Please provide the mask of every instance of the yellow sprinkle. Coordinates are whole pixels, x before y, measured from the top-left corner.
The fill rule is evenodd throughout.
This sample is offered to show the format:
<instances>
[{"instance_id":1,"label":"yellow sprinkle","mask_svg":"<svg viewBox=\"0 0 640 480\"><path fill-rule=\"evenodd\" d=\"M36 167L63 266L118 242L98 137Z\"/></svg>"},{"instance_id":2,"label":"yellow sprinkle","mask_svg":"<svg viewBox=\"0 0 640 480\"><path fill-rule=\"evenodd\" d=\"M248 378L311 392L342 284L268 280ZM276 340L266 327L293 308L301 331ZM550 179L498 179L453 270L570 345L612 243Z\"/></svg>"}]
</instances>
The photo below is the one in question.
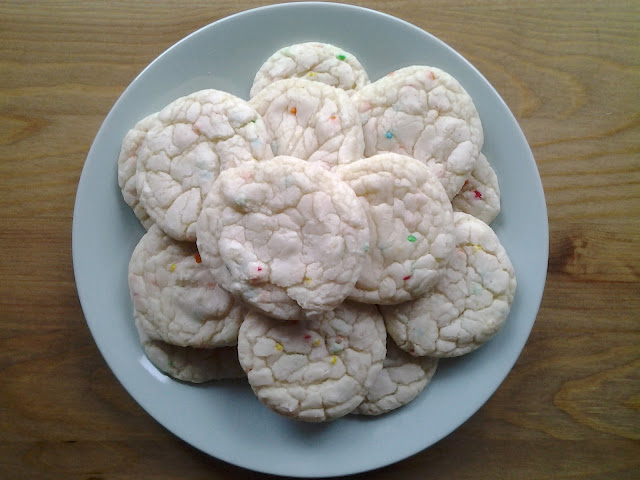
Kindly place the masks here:
<instances>
[{"instance_id":1,"label":"yellow sprinkle","mask_svg":"<svg viewBox=\"0 0 640 480\"><path fill-rule=\"evenodd\" d=\"M311 77L315 75L315 73L313 72L309 72L308 76Z\"/></svg>"},{"instance_id":2,"label":"yellow sprinkle","mask_svg":"<svg viewBox=\"0 0 640 480\"><path fill-rule=\"evenodd\" d=\"M307 277L304 278L305 284L309 284L311 281L311 279Z\"/></svg>"},{"instance_id":3,"label":"yellow sprinkle","mask_svg":"<svg viewBox=\"0 0 640 480\"><path fill-rule=\"evenodd\" d=\"M321 342L320 339L316 339L313 343L313 346L317 346L320 345Z\"/></svg>"},{"instance_id":4,"label":"yellow sprinkle","mask_svg":"<svg viewBox=\"0 0 640 480\"><path fill-rule=\"evenodd\" d=\"M335 364L337 361L337 356L333 355L331 358L330 362L331 364Z\"/></svg>"},{"instance_id":5,"label":"yellow sprinkle","mask_svg":"<svg viewBox=\"0 0 640 480\"><path fill-rule=\"evenodd\" d=\"M170 268L171 273L172 272L176 270L177 266L176 264L172 264Z\"/></svg>"},{"instance_id":6,"label":"yellow sprinkle","mask_svg":"<svg viewBox=\"0 0 640 480\"><path fill-rule=\"evenodd\" d=\"M281 351L282 351L283 347L280 343L277 343L276 346L276 350Z\"/></svg>"},{"instance_id":7,"label":"yellow sprinkle","mask_svg":"<svg viewBox=\"0 0 640 480\"><path fill-rule=\"evenodd\" d=\"M474 245L477 249L482 251L483 249L481 245L477 244L475 245Z\"/></svg>"}]
</instances>

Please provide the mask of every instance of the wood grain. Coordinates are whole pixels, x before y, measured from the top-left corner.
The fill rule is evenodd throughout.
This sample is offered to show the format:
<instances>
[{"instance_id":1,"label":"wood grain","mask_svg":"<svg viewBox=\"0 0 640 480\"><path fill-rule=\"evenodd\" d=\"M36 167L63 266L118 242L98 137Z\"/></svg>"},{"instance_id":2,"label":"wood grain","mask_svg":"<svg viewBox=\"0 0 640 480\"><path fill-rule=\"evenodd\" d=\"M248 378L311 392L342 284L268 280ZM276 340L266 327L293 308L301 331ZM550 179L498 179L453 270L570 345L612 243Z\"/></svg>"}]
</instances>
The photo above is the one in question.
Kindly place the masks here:
<instances>
[{"instance_id":1,"label":"wood grain","mask_svg":"<svg viewBox=\"0 0 640 480\"><path fill-rule=\"evenodd\" d=\"M410 21L447 42L473 63L497 89L516 116L532 148L545 189L550 225L549 273L540 312L528 342L513 371L486 405L459 429L428 450L395 465L353 478L392 479L452 478L583 479L640 479L640 94L640 2L627 1L404 1L354 2ZM170 45L200 27L232 13L273 2L247 1L139 2L51 1L0 3L0 222L0 323L0 479L195 479L268 478L207 457L164 430L129 397L104 363L85 324L75 288L71 259L71 225L75 193L82 166L97 130L119 95L143 68Z\"/></svg>"}]
</instances>

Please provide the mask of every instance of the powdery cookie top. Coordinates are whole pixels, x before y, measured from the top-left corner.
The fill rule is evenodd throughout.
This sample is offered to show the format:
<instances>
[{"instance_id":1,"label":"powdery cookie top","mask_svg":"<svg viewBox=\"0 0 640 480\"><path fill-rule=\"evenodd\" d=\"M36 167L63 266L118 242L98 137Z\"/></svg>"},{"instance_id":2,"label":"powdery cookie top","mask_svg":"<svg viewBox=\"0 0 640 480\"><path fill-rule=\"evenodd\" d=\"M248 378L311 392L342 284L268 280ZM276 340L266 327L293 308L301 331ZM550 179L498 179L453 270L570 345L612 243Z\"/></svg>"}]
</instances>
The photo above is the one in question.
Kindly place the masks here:
<instances>
[{"instance_id":1,"label":"powdery cookie top","mask_svg":"<svg viewBox=\"0 0 640 480\"><path fill-rule=\"evenodd\" d=\"M208 349L176 346L157 340L153 340L141 326L137 320L136 325L141 343L148 359L157 368L168 375L178 380L193 383L201 383L213 380L240 378L244 377L245 373L240 366L236 347L222 347Z\"/></svg>"},{"instance_id":2,"label":"powdery cookie top","mask_svg":"<svg viewBox=\"0 0 640 480\"><path fill-rule=\"evenodd\" d=\"M387 352L382 369L364 400L353 413L368 415L378 415L386 413L407 404L418 396L425 388L435 373L438 362L438 358L412 356L397 347L392 339L387 339Z\"/></svg>"},{"instance_id":3,"label":"powdery cookie top","mask_svg":"<svg viewBox=\"0 0 640 480\"><path fill-rule=\"evenodd\" d=\"M200 212L203 199L220 171L247 161L269 159L273 157L270 147L271 138L263 121L257 113L246 101L227 93L216 90L202 90L176 100L159 112L157 117L161 124L149 130L145 136L138 151L136 186L140 201L151 218L168 234L179 241L195 241L195 223Z\"/></svg>"},{"instance_id":4,"label":"powdery cookie top","mask_svg":"<svg viewBox=\"0 0 640 480\"><path fill-rule=\"evenodd\" d=\"M452 203L454 211L459 211L470 214L488 224L490 224L500 212L500 191L497 176L486 157L481 153L478 158L476 164L469 177L465 182L460 192L453 198Z\"/></svg>"},{"instance_id":5,"label":"powdery cookie top","mask_svg":"<svg viewBox=\"0 0 640 480\"><path fill-rule=\"evenodd\" d=\"M194 243L178 242L167 236L157 225L153 225L136 246L129 264L129 286L134 308L134 317L153 339L181 346L204 348L236 345L239 328L246 312L246 307L216 284L210 272L203 264Z\"/></svg>"},{"instance_id":6,"label":"powdery cookie top","mask_svg":"<svg viewBox=\"0 0 640 480\"><path fill-rule=\"evenodd\" d=\"M354 55L330 44L315 42L307 42L282 48L272 55L262 66L256 74L250 94L251 98L268 85L278 80L297 77L320 82L346 91L350 93L361 88L369 83L369 78L364 68Z\"/></svg>"},{"instance_id":7,"label":"powdery cookie top","mask_svg":"<svg viewBox=\"0 0 640 480\"><path fill-rule=\"evenodd\" d=\"M356 192L368 217L370 238L362 271L350 298L366 303L395 304L421 297L438 282L455 247L453 215L451 204L443 187L424 164L409 157L393 153L384 153L337 168L337 174Z\"/></svg>"},{"instance_id":8,"label":"powdery cookie top","mask_svg":"<svg viewBox=\"0 0 640 480\"><path fill-rule=\"evenodd\" d=\"M343 91L321 83L297 78L276 81L266 87L251 99L250 103L263 118L273 137L272 148L274 155L287 155L314 162L319 162L327 168L332 168L339 164L348 163L362 158L364 151L363 132L356 106L348 95Z\"/></svg>"},{"instance_id":9,"label":"powdery cookie top","mask_svg":"<svg viewBox=\"0 0 640 480\"><path fill-rule=\"evenodd\" d=\"M440 69L424 66L410 66L393 72L356 92L352 98L359 108L365 139L365 156L371 156L382 151L389 151L407 155L424 162L441 181L450 199L458 193L473 167L483 144L483 129L476 109L471 98L455 78Z\"/></svg>"},{"instance_id":10,"label":"powdery cookie top","mask_svg":"<svg viewBox=\"0 0 640 480\"><path fill-rule=\"evenodd\" d=\"M283 319L297 319L304 315L331 309L340 304L351 291L360 274L369 236L366 215L354 192L335 175L315 164L294 158L281 156L269 161L257 162L221 172L205 201L197 226L198 246L203 260L223 288L271 316Z\"/></svg>"},{"instance_id":11,"label":"powdery cookie top","mask_svg":"<svg viewBox=\"0 0 640 480\"><path fill-rule=\"evenodd\" d=\"M281 322L251 311L240 329L238 348L240 362L255 393L262 402L278 413L295 419L316 422L335 419L351 412L360 404L381 370L386 351L385 341L386 334L382 318L374 306L346 302L333 310L307 321Z\"/></svg>"},{"instance_id":12,"label":"powdery cookie top","mask_svg":"<svg viewBox=\"0 0 640 480\"><path fill-rule=\"evenodd\" d=\"M494 231L482 221L462 212L455 212L454 216L457 246L445 275L427 297L392 307L380 307L389 334L403 350L419 356L448 357L459 356L473 351L492 338L503 325L509 313L516 289L516 279L512 264Z\"/></svg>"},{"instance_id":13,"label":"powdery cookie top","mask_svg":"<svg viewBox=\"0 0 640 480\"><path fill-rule=\"evenodd\" d=\"M151 129L161 124L156 113L154 113L141 120L128 132L123 141L118 160L118 183L125 201L133 210L136 216L147 230L153 225L153 221L149 216L143 206L140 204L136 186L136 172L138 157L138 151L147 132Z\"/></svg>"}]
</instances>

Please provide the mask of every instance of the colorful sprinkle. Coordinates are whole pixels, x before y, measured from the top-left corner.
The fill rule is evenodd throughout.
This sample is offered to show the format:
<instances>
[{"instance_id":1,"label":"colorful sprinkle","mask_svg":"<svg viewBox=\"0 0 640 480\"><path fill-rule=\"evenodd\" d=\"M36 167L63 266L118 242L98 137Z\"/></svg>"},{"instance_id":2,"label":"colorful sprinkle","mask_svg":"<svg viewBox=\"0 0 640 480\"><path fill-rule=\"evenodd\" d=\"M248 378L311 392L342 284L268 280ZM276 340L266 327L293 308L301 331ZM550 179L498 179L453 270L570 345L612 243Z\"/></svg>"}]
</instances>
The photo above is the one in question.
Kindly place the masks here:
<instances>
[{"instance_id":1,"label":"colorful sprinkle","mask_svg":"<svg viewBox=\"0 0 640 480\"><path fill-rule=\"evenodd\" d=\"M322 340L318 339L313 342L313 346L316 347L320 345L321 341Z\"/></svg>"},{"instance_id":2,"label":"colorful sprinkle","mask_svg":"<svg viewBox=\"0 0 640 480\"><path fill-rule=\"evenodd\" d=\"M473 246L475 247L475 248L481 251L483 251L483 249L481 245L477 244Z\"/></svg>"},{"instance_id":3,"label":"colorful sprinkle","mask_svg":"<svg viewBox=\"0 0 640 480\"><path fill-rule=\"evenodd\" d=\"M408 352L412 355L416 355L416 353L414 349L412 349Z\"/></svg>"},{"instance_id":4,"label":"colorful sprinkle","mask_svg":"<svg viewBox=\"0 0 640 480\"><path fill-rule=\"evenodd\" d=\"M482 194L478 190L474 190L475 198L482 198Z\"/></svg>"},{"instance_id":5,"label":"colorful sprinkle","mask_svg":"<svg viewBox=\"0 0 640 480\"><path fill-rule=\"evenodd\" d=\"M298 108L295 107L291 108L290 113L294 115L296 115L297 111L297 109Z\"/></svg>"},{"instance_id":6,"label":"colorful sprinkle","mask_svg":"<svg viewBox=\"0 0 640 480\"><path fill-rule=\"evenodd\" d=\"M417 240L415 236L411 235L410 234L407 238L408 241L413 243Z\"/></svg>"},{"instance_id":7,"label":"colorful sprinkle","mask_svg":"<svg viewBox=\"0 0 640 480\"><path fill-rule=\"evenodd\" d=\"M283 346L279 343L276 344L276 349L277 351L281 351L283 350Z\"/></svg>"},{"instance_id":8,"label":"colorful sprinkle","mask_svg":"<svg viewBox=\"0 0 640 480\"><path fill-rule=\"evenodd\" d=\"M304 339L308 341L309 340L311 339L311 335L308 334L304 336Z\"/></svg>"},{"instance_id":9,"label":"colorful sprinkle","mask_svg":"<svg viewBox=\"0 0 640 480\"><path fill-rule=\"evenodd\" d=\"M195 255L194 253L194 258L197 264L203 263L202 262L202 260L200 254L196 253Z\"/></svg>"},{"instance_id":10,"label":"colorful sprinkle","mask_svg":"<svg viewBox=\"0 0 640 480\"><path fill-rule=\"evenodd\" d=\"M177 266L175 263L171 265L170 270L172 272L174 272L176 270Z\"/></svg>"},{"instance_id":11,"label":"colorful sprinkle","mask_svg":"<svg viewBox=\"0 0 640 480\"><path fill-rule=\"evenodd\" d=\"M334 116L333 114L330 118L331 120L335 120L336 118L335 114Z\"/></svg>"},{"instance_id":12,"label":"colorful sprinkle","mask_svg":"<svg viewBox=\"0 0 640 480\"><path fill-rule=\"evenodd\" d=\"M402 279L405 281L410 280L408 279L412 279L411 278L410 274L409 276L406 276Z\"/></svg>"},{"instance_id":13,"label":"colorful sprinkle","mask_svg":"<svg viewBox=\"0 0 640 480\"><path fill-rule=\"evenodd\" d=\"M305 277L304 280L305 284L307 284L307 285L311 283L311 279L307 277Z\"/></svg>"},{"instance_id":14,"label":"colorful sprinkle","mask_svg":"<svg viewBox=\"0 0 640 480\"><path fill-rule=\"evenodd\" d=\"M393 133L391 131L388 131L385 133L385 137L389 139L393 138Z\"/></svg>"},{"instance_id":15,"label":"colorful sprinkle","mask_svg":"<svg viewBox=\"0 0 640 480\"><path fill-rule=\"evenodd\" d=\"M315 74L315 72L309 72L308 75L309 77L313 77Z\"/></svg>"},{"instance_id":16,"label":"colorful sprinkle","mask_svg":"<svg viewBox=\"0 0 640 480\"><path fill-rule=\"evenodd\" d=\"M254 119L250 121L253 123L256 123L256 120Z\"/></svg>"},{"instance_id":17,"label":"colorful sprinkle","mask_svg":"<svg viewBox=\"0 0 640 480\"><path fill-rule=\"evenodd\" d=\"M336 56L338 57L337 58L342 61L344 61L346 58L346 56L341 54Z\"/></svg>"},{"instance_id":18,"label":"colorful sprinkle","mask_svg":"<svg viewBox=\"0 0 640 480\"><path fill-rule=\"evenodd\" d=\"M337 361L337 356L333 355L331 358L330 362L331 364L335 364Z\"/></svg>"},{"instance_id":19,"label":"colorful sprinkle","mask_svg":"<svg viewBox=\"0 0 640 480\"><path fill-rule=\"evenodd\" d=\"M429 77L431 80L435 80L436 79L435 75L431 70L429 73Z\"/></svg>"},{"instance_id":20,"label":"colorful sprinkle","mask_svg":"<svg viewBox=\"0 0 640 480\"><path fill-rule=\"evenodd\" d=\"M465 186L469 184L469 180L467 180L469 179L465 180L464 185Z\"/></svg>"}]
</instances>

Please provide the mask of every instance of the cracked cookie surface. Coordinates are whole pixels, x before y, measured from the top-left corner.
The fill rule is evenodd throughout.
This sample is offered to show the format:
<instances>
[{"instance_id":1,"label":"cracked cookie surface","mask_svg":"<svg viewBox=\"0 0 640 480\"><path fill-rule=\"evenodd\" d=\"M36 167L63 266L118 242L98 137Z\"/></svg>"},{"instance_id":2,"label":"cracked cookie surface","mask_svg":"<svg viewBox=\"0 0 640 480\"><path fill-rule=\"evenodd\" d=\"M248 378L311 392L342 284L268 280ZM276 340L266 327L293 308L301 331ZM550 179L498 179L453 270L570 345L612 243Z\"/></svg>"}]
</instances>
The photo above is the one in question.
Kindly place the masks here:
<instances>
[{"instance_id":1,"label":"cracked cookie surface","mask_svg":"<svg viewBox=\"0 0 640 480\"><path fill-rule=\"evenodd\" d=\"M238 346L239 359L254 392L263 403L281 415L306 421L315 422L330 420L343 416L354 410L361 402L382 368L386 352L386 333L382 318L374 306L346 302L334 309L310 319L293 322L282 322L254 312L249 313L240 330Z\"/></svg>"},{"instance_id":2,"label":"cracked cookie surface","mask_svg":"<svg viewBox=\"0 0 640 480\"><path fill-rule=\"evenodd\" d=\"M456 212L454 216L456 241L456 247L446 272L433 291L423 298L392 307L380 307L389 334L402 349L418 356L449 357L459 356L473 351L492 338L502 327L509 313L516 289L516 278L512 264L494 231L482 221L466 213Z\"/></svg>"},{"instance_id":3,"label":"cracked cookie surface","mask_svg":"<svg viewBox=\"0 0 640 480\"><path fill-rule=\"evenodd\" d=\"M372 156L383 151L389 151L410 156L426 164L443 185L450 199L458 193L472 169L483 144L483 130L478 113L471 98L455 78L438 68L425 66L411 66L397 70L361 89L352 96L359 110L364 131L366 157Z\"/></svg>"},{"instance_id":4,"label":"cracked cookie surface","mask_svg":"<svg viewBox=\"0 0 640 480\"><path fill-rule=\"evenodd\" d=\"M451 204L443 187L424 164L412 158L394 153L384 153L339 167L336 172L355 192L362 204L368 219L370 236L362 271L350 298L361 302L380 304L396 304L423 296L440 278L455 246L453 216Z\"/></svg>"},{"instance_id":5,"label":"cracked cookie surface","mask_svg":"<svg viewBox=\"0 0 640 480\"><path fill-rule=\"evenodd\" d=\"M313 163L291 157L281 156L269 161L257 162L221 172L207 197L197 225L197 243L203 260L222 287L268 315L285 320L332 309L341 303L351 291L361 272L365 246L369 237L366 215L353 190L336 175Z\"/></svg>"},{"instance_id":6,"label":"cracked cookie surface","mask_svg":"<svg viewBox=\"0 0 640 480\"><path fill-rule=\"evenodd\" d=\"M300 44L290 45L279 50L269 57L256 73L250 93L250 98L252 98L268 85L278 80L295 77L323 83L343 90L350 93L361 88L369 83L369 78L364 68L353 54L331 44L316 42L306 42Z\"/></svg>"},{"instance_id":7,"label":"cracked cookie surface","mask_svg":"<svg viewBox=\"0 0 640 480\"><path fill-rule=\"evenodd\" d=\"M210 89L199 91L173 101L157 114L157 120L161 123L149 130L144 137L138 150L136 187L140 202L150 217L170 236L180 241L195 241L195 225L205 196L220 171L247 161L269 159L273 157L270 146L271 138L262 119L246 101L225 92Z\"/></svg>"},{"instance_id":8,"label":"cracked cookie surface","mask_svg":"<svg viewBox=\"0 0 640 480\"><path fill-rule=\"evenodd\" d=\"M195 243L175 241L163 232L157 225L153 225L140 241L134 250L129 265L129 287L134 309L134 318L153 340L159 340L179 346L202 348L236 345L238 330L246 312L247 307L217 285L209 270L203 265Z\"/></svg>"}]
</instances>

